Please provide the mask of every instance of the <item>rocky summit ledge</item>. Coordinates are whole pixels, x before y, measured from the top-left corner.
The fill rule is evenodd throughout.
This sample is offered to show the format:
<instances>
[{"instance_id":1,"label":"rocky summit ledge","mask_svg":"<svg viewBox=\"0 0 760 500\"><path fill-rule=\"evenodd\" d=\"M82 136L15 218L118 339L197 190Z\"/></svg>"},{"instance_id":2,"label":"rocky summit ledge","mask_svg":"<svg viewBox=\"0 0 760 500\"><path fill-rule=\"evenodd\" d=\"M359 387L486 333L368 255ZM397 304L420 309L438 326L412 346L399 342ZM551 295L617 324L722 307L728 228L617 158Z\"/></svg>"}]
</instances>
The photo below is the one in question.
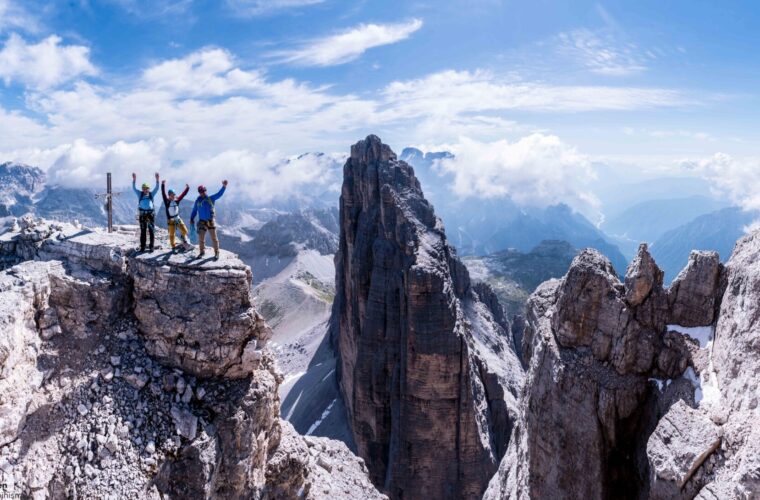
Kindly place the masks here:
<instances>
[{"instance_id":1,"label":"rocky summit ledge","mask_svg":"<svg viewBox=\"0 0 760 500\"><path fill-rule=\"evenodd\" d=\"M5 268L27 260L60 261L66 272L49 276L54 285L51 300L63 330L73 335L84 336L88 331L99 330L114 316L134 314L148 352L163 362L201 377L218 376L241 378L247 376L261 359L261 351L272 332L253 306L251 295L252 272L235 254L222 250L219 260L197 257L197 251L177 253L161 248L149 253L139 253L136 226L120 226L113 234L101 229L88 229L68 224L23 218L0 236L0 267Z\"/></svg>"}]
</instances>

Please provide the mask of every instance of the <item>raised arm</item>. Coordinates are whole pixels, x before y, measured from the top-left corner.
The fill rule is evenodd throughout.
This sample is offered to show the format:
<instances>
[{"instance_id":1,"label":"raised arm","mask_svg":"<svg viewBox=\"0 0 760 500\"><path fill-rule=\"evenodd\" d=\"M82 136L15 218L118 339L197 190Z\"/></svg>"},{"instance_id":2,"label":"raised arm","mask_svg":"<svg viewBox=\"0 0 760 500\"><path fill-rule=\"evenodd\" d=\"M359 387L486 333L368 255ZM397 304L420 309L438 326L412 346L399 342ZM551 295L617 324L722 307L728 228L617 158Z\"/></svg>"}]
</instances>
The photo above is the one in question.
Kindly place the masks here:
<instances>
[{"instance_id":1,"label":"raised arm","mask_svg":"<svg viewBox=\"0 0 760 500\"><path fill-rule=\"evenodd\" d=\"M159 182L160 178L158 173L155 173L155 180L156 180L154 188L152 191L151 196L154 197L158 193L159 187Z\"/></svg>"},{"instance_id":2,"label":"raised arm","mask_svg":"<svg viewBox=\"0 0 760 500\"><path fill-rule=\"evenodd\" d=\"M141 196L141 191L136 188L136 174L134 173L132 173L132 184L133 190L136 194L139 199Z\"/></svg>"},{"instance_id":3,"label":"raised arm","mask_svg":"<svg viewBox=\"0 0 760 500\"><path fill-rule=\"evenodd\" d=\"M225 181L224 179L222 188L215 194L210 196L213 202L214 201L218 200L224 193L226 189L227 183L226 179Z\"/></svg>"},{"instance_id":4,"label":"raised arm","mask_svg":"<svg viewBox=\"0 0 760 500\"><path fill-rule=\"evenodd\" d=\"M190 185L186 184L184 189L177 199L177 203L179 203L187 194L189 190L189 186Z\"/></svg>"},{"instance_id":5,"label":"raised arm","mask_svg":"<svg viewBox=\"0 0 760 500\"><path fill-rule=\"evenodd\" d=\"M168 200L168 197L167 197L165 185L166 181L164 180L162 181L161 182L161 191L164 204L167 204Z\"/></svg>"}]
</instances>

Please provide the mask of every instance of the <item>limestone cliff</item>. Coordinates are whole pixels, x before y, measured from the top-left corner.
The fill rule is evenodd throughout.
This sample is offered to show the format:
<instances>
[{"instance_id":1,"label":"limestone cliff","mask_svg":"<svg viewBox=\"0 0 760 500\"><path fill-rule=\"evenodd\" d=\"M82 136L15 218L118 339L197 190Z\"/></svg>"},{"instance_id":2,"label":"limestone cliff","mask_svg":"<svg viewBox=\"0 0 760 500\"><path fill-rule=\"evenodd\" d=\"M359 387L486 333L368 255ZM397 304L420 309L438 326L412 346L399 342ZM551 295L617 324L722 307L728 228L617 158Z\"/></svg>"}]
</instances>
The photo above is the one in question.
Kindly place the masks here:
<instances>
[{"instance_id":1,"label":"limestone cliff","mask_svg":"<svg viewBox=\"0 0 760 500\"><path fill-rule=\"evenodd\" d=\"M545 282L529 300L525 344L529 369L520 404L520 415L507 453L483 498L752 498L760 494L757 430L749 422L758 420L757 405L760 392L754 373L760 354L756 348L757 260L760 237L756 233L739 242L725 269L714 252L692 252L689 263L667 290L662 287L663 274L643 244L621 283L606 258L588 249L577 257L564 279Z\"/></svg>"},{"instance_id":2,"label":"limestone cliff","mask_svg":"<svg viewBox=\"0 0 760 500\"><path fill-rule=\"evenodd\" d=\"M517 388L522 384L522 374L501 308L488 287L472 287L467 270L446 241L444 227L425 198L413 170L374 135L355 144L345 165L340 204L340 240L336 261L336 295L331 322L339 351L340 387L359 454L366 460L374 483L394 498L479 498L505 450L515 417Z\"/></svg>"},{"instance_id":3,"label":"limestone cliff","mask_svg":"<svg viewBox=\"0 0 760 500\"><path fill-rule=\"evenodd\" d=\"M0 482L8 491L36 498L289 498L382 497L370 483L363 461L351 455L342 443L301 437L280 420L277 390L281 380L265 343L271 332L251 304L251 270L227 251L217 263L163 252L134 256L134 230L114 234L23 218L22 223L0 237L0 255L9 268L0 274Z\"/></svg>"}]
</instances>

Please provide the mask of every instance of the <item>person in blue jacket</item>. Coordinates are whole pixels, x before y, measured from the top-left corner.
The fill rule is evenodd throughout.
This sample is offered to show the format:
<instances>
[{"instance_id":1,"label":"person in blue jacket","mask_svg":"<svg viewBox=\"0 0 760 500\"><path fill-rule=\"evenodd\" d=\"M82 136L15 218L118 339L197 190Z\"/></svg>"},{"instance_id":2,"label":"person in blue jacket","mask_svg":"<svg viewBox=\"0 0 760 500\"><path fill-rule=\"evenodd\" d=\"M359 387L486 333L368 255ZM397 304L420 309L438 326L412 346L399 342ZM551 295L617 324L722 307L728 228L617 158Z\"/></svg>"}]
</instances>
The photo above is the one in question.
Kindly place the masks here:
<instances>
[{"instance_id":1,"label":"person in blue jacket","mask_svg":"<svg viewBox=\"0 0 760 500\"><path fill-rule=\"evenodd\" d=\"M214 250L214 259L218 260L220 251L219 246L215 223L215 203L224 193L228 183L226 179L222 183L222 187L216 194L208 195L205 186L201 185L198 188L199 195L194 204L189 222L193 224L197 214L199 220L197 229L199 244L199 253L198 257L201 258L205 255L205 235L207 230L209 232Z\"/></svg>"},{"instance_id":2,"label":"person in blue jacket","mask_svg":"<svg viewBox=\"0 0 760 500\"><path fill-rule=\"evenodd\" d=\"M133 189L138 199L138 208L140 231L140 252L144 252L146 248L146 233L149 233L150 238L149 251L153 253L154 247L154 234L155 212L153 200L159 189L159 174L155 172L155 186L152 191L147 183L143 183L139 191L136 186L136 174L132 172L133 185Z\"/></svg>"}]
</instances>

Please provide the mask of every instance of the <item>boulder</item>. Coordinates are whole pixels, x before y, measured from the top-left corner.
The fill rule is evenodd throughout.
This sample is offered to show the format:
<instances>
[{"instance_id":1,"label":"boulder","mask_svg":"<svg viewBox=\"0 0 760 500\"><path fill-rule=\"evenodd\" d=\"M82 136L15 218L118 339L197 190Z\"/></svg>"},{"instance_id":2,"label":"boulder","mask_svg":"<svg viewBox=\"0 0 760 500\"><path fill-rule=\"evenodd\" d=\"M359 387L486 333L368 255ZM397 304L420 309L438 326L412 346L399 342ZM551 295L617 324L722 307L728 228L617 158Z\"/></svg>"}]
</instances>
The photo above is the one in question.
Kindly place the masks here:
<instances>
[{"instance_id":1,"label":"boulder","mask_svg":"<svg viewBox=\"0 0 760 500\"><path fill-rule=\"evenodd\" d=\"M675 403L658 423L647 444L647 454L652 478L650 484L650 498L677 498L687 482L710 454L712 454L721 444L721 433L719 427L712 422L706 414L690 407L682 400Z\"/></svg>"}]
</instances>

